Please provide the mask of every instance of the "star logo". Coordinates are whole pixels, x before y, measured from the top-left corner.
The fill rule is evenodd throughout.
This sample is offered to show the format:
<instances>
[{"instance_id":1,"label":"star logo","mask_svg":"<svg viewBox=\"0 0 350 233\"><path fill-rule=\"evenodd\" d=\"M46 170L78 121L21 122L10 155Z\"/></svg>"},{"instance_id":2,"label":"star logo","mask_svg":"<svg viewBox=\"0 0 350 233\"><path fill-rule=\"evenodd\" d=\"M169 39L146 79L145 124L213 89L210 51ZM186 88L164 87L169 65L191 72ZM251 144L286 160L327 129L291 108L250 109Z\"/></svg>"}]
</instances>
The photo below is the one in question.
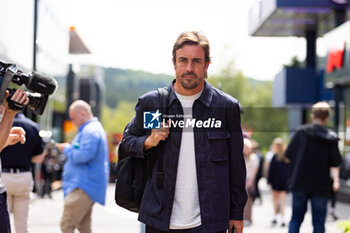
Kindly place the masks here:
<instances>
[{"instance_id":1,"label":"star logo","mask_svg":"<svg viewBox=\"0 0 350 233\"><path fill-rule=\"evenodd\" d=\"M157 119L159 119L157 118L163 114L159 113L159 111L158 109L155 113L151 113L151 114L153 117L151 121L152 122Z\"/></svg>"},{"instance_id":2,"label":"star logo","mask_svg":"<svg viewBox=\"0 0 350 233\"><path fill-rule=\"evenodd\" d=\"M162 113L159 112L159 110L151 112L143 112L143 125L144 129L159 129L161 125L161 117Z\"/></svg>"}]
</instances>

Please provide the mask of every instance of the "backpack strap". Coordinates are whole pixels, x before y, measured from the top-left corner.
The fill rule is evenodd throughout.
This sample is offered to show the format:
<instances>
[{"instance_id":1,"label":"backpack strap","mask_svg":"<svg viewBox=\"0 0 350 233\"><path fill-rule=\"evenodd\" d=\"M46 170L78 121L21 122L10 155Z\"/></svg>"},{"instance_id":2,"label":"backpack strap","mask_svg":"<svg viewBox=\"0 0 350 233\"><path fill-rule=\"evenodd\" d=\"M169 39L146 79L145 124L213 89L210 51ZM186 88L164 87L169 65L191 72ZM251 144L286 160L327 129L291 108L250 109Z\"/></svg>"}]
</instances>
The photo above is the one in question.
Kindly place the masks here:
<instances>
[{"instance_id":1,"label":"backpack strap","mask_svg":"<svg viewBox=\"0 0 350 233\"><path fill-rule=\"evenodd\" d=\"M168 106L168 99L169 93L167 88L165 87L163 88L158 88L157 90L160 103L160 112L163 114L167 114ZM164 150L164 146L163 149L162 153L159 153L159 157L157 159L158 163L157 178L157 188L162 190L163 186L164 169L163 165L164 155L163 156ZM163 143L163 141L159 142L162 143Z\"/></svg>"}]
</instances>

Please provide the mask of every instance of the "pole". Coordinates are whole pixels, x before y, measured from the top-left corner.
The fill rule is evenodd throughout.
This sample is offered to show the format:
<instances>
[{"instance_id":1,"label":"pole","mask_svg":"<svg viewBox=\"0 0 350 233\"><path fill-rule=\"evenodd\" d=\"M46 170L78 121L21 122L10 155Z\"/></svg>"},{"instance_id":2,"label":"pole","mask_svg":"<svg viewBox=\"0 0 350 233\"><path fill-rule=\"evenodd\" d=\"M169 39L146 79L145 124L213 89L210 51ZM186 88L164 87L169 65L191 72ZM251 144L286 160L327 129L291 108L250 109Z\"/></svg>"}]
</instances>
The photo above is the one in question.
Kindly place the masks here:
<instances>
[{"instance_id":1,"label":"pole","mask_svg":"<svg viewBox=\"0 0 350 233\"><path fill-rule=\"evenodd\" d=\"M37 68L36 65L36 60L37 46L36 42L37 40L37 32L38 14L38 0L34 0L34 20L33 25L34 23L33 34L33 62L32 67L33 65L33 69L35 72Z\"/></svg>"}]
</instances>

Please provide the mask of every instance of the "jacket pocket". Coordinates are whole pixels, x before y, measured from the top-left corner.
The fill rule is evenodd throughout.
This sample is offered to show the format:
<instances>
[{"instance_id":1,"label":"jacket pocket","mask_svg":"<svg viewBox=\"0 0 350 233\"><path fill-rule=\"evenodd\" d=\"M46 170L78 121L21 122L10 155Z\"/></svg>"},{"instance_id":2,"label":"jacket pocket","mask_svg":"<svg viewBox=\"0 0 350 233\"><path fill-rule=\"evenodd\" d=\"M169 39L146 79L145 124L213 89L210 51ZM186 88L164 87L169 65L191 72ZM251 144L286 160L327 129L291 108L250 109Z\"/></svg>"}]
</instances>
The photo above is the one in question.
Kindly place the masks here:
<instances>
[{"instance_id":1,"label":"jacket pocket","mask_svg":"<svg viewBox=\"0 0 350 233\"><path fill-rule=\"evenodd\" d=\"M216 162L224 161L228 160L229 148L229 146L228 141L231 136L231 135L228 131L224 130L219 130L221 131L207 131L207 132L211 155L211 161Z\"/></svg>"},{"instance_id":2,"label":"jacket pocket","mask_svg":"<svg viewBox=\"0 0 350 233\"><path fill-rule=\"evenodd\" d=\"M140 210L140 213L142 213L148 216L162 221L162 217L164 214L165 210L165 206L164 201L162 201L165 194L163 193L165 189L159 189L152 183L155 182L151 179L149 179L146 184L142 198Z\"/></svg>"}]
</instances>

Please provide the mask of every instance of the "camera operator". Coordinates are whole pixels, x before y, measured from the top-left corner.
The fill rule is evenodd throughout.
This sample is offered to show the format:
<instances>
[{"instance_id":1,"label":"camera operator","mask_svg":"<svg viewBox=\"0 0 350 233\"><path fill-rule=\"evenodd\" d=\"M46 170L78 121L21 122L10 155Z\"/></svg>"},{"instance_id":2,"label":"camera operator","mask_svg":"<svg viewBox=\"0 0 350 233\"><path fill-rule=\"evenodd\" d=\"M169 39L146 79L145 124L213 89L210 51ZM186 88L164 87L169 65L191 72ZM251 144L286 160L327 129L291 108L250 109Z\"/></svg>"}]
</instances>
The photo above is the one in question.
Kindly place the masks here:
<instances>
[{"instance_id":1,"label":"camera operator","mask_svg":"<svg viewBox=\"0 0 350 233\"><path fill-rule=\"evenodd\" d=\"M25 133L23 129L19 127L12 127L12 123L14 117L18 111L10 109L7 102L5 102L5 110L3 114L2 118L0 122L0 152L6 146L15 144L18 142L25 143ZM1 181L1 176L0 179L0 233L11 233L9 215L7 205L7 197L6 190L4 186ZM18 89L11 98L12 101L19 105L24 106L28 104L29 100L26 94L22 89ZM6 92L6 96L8 96L10 92Z\"/></svg>"},{"instance_id":2,"label":"camera operator","mask_svg":"<svg viewBox=\"0 0 350 233\"><path fill-rule=\"evenodd\" d=\"M34 182L32 172L32 163L42 163L44 157L43 152L45 144L39 134L40 129L38 124L25 116L20 112L16 114L16 115L13 121L13 126L18 126L23 128L26 133L26 141L23 145L18 143L4 148L0 154L1 158L2 176L2 181L6 188L9 212L13 214L15 231L17 233L28 233L28 218L30 199L30 195L33 190Z\"/></svg>"}]
</instances>

